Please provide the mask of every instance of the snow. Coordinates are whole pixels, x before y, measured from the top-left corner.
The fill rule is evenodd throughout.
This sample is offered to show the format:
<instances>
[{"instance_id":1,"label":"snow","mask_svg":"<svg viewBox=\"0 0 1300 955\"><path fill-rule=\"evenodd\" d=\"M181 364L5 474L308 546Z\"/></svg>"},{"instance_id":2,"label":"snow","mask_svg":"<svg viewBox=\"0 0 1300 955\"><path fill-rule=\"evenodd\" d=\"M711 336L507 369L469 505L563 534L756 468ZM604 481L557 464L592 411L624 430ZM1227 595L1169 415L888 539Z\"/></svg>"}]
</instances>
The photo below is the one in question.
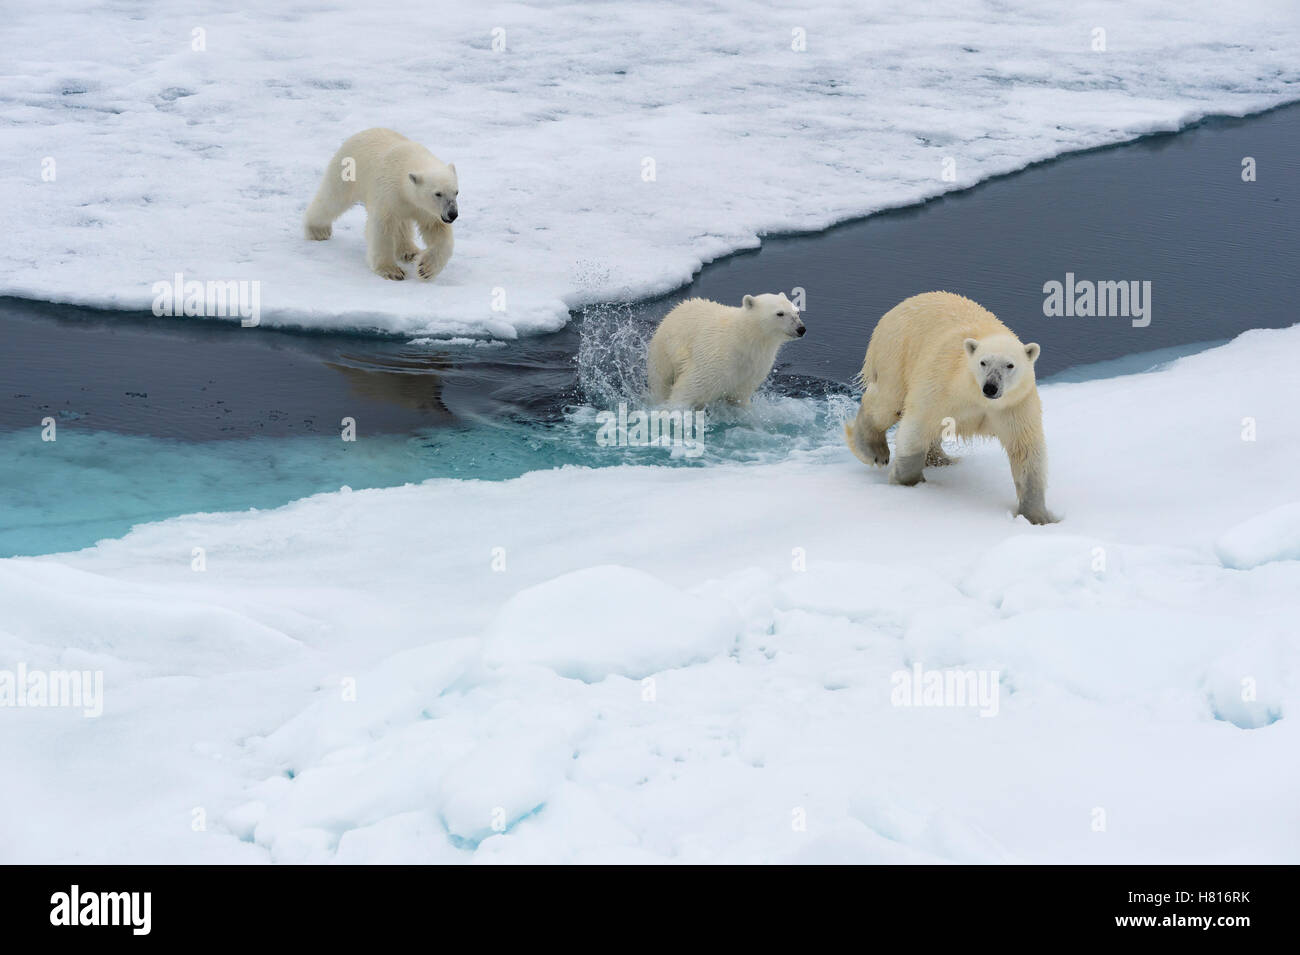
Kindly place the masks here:
<instances>
[{"instance_id":1,"label":"snow","mask_svg":"<svg viewBox=\"0 0 1300 955\"><path fill-rule=\"evenodd\" d=\"M1064 522L1041 528L1012 517L1013 491L1005 457L995 445L974 444L916 488L893 487L847 452L835 422L783 461L687 468L624 465L537 471L509 481L433 480L417 486L316 495L275 510L175 517L76 553L0 561L0 659L36 667L104 670L104 712L91 720L70 709L0 709L0 860L19 862L1300 862L1297 609L1300 567L1261 532L1293 514L1300 430L1294 411L1300 328L1257 332L1147 374L1042 388L1051 461L1048 501ZM997 705L895 705L894 686L918 672L984 680ZM1239 569L1220 562L1224 540L1247 558ZM192 547L205 547L207 570L191 569ZM1245 416L1256 418L1255 440L1242 440Z\"/></svg>"},{"instance_id":2,"label":"snow","mask_svg":"<svg viewBox=\"0 0 1300 955\"><path fill-rule=\"evenodd\" d=\"M716 657L730 648L740 628L728 606L719 601L709 601L682 592L645 573L620 566L600 566L569 573L518 593L503 607L490 629L486 649L487 664L497 667L523 663L537 663L564 677L596 683L611 673L636 678Z\"/></svg>"},{"instance_id":3,"label":"snow","mask_svg":"<svg viewBox=\"0 0 1300 955\"><path fill-rule=\"evenodd\" d=\"M1251 518L1227 530L1216 543L1215 549L1225 567L1246 570L1271 561L1289 560L1300 561L1300 502L1294 502L1271 510Z\"/></svg>"},{"instance_id":4,"label":"snow","mask_svg":"<svg viewBox=\"0 0 1300 955\"><path fill-rule=\"evenodd\" d=\"M936 2L814 0L793 12L762 3L444 4L432 12L389 3L206 2L201 9L128 0L107 7L85 0L53 0L7 10L0 171L0 294L121 309L150 309L154 283L173 280L258 282L262 323L317 328L363 328L416 336L506 338L560 328L575 305L640 297L677 288L703 263L778 231L818 229L847 218L919 200L1073 150L1178 127L1210 113L1243 114L1296 98L1300 85L1300 20L1293 0L1260 0L1229 6L1215 0ZM328 243L303 240L299 222L327 160L348 135L377 124L399 129L457 165L462 188L455 257L436 283L381 281L364 266L361 210L346 214ZM795 30L804 30L807 50L795 51ZM1105 30L1105 51L1093 50L1098 28ZM941 178L946 159L954 160L952 181Z\"/></svg>"}]
</instances>

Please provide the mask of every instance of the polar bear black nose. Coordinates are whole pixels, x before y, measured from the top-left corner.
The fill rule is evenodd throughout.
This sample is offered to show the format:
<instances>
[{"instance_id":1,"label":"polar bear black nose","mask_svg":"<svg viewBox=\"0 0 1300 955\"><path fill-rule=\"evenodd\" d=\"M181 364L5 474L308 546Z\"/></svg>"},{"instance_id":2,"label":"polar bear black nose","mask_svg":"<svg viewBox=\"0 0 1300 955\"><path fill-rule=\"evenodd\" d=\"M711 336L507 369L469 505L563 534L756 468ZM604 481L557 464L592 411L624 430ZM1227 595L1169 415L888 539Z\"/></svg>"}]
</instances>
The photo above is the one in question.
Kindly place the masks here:
<instances>
[{"instance_id":1,"label":"polar bear black nose","mask_svg":"<svg viewBox=\"0 0 1300 955\"><path fill-rule=\"evenodd\" d=\"M998 388L996 384L992 382L986 382L983 387L983 394L987 397L992 398L997 396Z\"/></svg>"},{"instance_id":2,"label":"polar bear black nose","mask_svg":"<svg viewBox=\"0 0 1300 955\"><path fill-rule=\"evenodd\" d=\"M450 209L447 213L446 217L448 222L453 222L457 219L458 215L458 211L454 209Z\"/></svg>"},{"instance_id":3,"label":"polar bear black nose","mask_svg":"<svg viewBox=\"0 0 1300 955\"><path fill-rule=\"evenodd\" d=\"M796 330L796 336L800 337L804 336L806 332L806 327L803 325L799 325Z\"/></svg>"}]
</instances>

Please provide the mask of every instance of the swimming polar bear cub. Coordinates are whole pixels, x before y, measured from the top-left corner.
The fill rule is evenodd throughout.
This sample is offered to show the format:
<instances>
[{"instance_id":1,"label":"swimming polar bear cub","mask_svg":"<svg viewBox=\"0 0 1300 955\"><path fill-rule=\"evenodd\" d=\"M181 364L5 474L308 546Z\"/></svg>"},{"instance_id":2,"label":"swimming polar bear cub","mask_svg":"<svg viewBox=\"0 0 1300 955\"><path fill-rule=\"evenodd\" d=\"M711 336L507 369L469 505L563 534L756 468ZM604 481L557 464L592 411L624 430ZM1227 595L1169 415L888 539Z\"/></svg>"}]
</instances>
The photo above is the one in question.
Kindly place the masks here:
<instances>
[{"instance_id":1,"label":"swimming polar bear cub","mask_svg":"<svg viewBox=\"0 0 1300 955\"><path fill-rule=\"evenodd\" d=\"M941 448L946 429L957 437L997 436L1008 455L1018 497L1017 512L1036 525L1056 521L1045 506L1046 452L1034 366L1041 349L1037 343L1023 344L996 316L969 299L948 292L930 292L908 298L884 315L872 333L860 377L865 390L857 417L844 428L851 451L867 464L886 465L891 461L885 433L895 422L899 423L889 481L908 486L923 481L922 469L927 464L939 466L951 463Z\"/></svg>"},{"instance_id":2,"label":"swimming polar bear cub","mask_svg":"<svg viewBox=\"0 0 1300 955\"><path fill-rule=\"evenodd\" d=\"M732 307L704 299L690 299L677 305L661 321L648 348L648 374L651 398L654 402L699 408L723 399L745 406L772 369L780 344L805 334L806 329L795 307L784 294L745 295L741 307Z\"/></svg>"},{"instance_id":3,"label":"swimming polar bear cub","mask_svg":"<svg viewBox=\"0 0 1300 955\"><path fill-rule=\"evenodd\" d=\"M375 128L356 134L345 141L330 161L316 195L303 217L306 238L322 241L331 237L333 222L356 203L365 203L368 266L384 278L400 281L407 276L400 263L418 259L417 272L422 279L432 279L442 271L452 254L454 244L452 224L458 216L458 180L454 164L444 164L425 148L391 129ZM412 226L417 228L427 248L421 250L412 237Z\"/></svg>"}]
</instances>

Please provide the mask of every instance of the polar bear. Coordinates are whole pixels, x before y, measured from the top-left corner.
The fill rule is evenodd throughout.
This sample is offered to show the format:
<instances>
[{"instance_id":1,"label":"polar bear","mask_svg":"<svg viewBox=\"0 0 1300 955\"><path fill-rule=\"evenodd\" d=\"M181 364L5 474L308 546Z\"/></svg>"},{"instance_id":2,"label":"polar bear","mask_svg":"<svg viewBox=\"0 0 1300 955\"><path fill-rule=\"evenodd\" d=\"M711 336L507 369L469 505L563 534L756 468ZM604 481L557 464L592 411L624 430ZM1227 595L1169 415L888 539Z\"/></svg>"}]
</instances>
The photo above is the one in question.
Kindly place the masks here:
<instances>
[{"instance_id":1,"label":"polar bear","mask_svg":"<svg viewBox=\"0 0 1300 955\"><path fill-rule=\"evenodd\" d=\"M319 188L303 219L306 238L325 241L332 235L332 223L353 205L363 202L366 208L367 265L384 278L400 281L407 276L400 263L418 259L418 275L429 280L438 275L450 259L454 246L452 224L458 217L458 179L454 164L445 164L420 145L393 130L375 127L348 138L330 161ZM418 229L426 247L422 252L412 237L412 224Z\"/></svg>"},{"instance_id":2,"label":"polar bear","mask_svg":"<svg viewBox=\"0 0 1300 955\"><path fill-rule=\"evenodd\" d=\"M778 349L784 342L805 335L806 328L794 306L784 294L745 295L739 308L696 297L680 303L667 314L657 328L648 348L648 376L651 399L655 402L698 408L723 399L745 406L772 369Z\"/></svg>"},{"instance_id":3,"label":"polar bear","mask_svg":"<svg viewBox=\"0 0 1300 955\"><path fill-rule=\"evenodd\" d=\"M948 292L929 292L908 298L886 313L873 331L859 378L865 390L856 418L845 426L847 443L855 455L867 464L884 465L891 463L885 433L895 422L899 424L889 482L911 486L923 480L922 467L950 464L941 446L943 437L996 436L1008 454L1018 498L1017 512L1036 525L1056 521L1045 506L1046 452L1034 367L1041 350L1037 343L1025 344L990 312L968 299Z\"/></svg>"}]
</instances>

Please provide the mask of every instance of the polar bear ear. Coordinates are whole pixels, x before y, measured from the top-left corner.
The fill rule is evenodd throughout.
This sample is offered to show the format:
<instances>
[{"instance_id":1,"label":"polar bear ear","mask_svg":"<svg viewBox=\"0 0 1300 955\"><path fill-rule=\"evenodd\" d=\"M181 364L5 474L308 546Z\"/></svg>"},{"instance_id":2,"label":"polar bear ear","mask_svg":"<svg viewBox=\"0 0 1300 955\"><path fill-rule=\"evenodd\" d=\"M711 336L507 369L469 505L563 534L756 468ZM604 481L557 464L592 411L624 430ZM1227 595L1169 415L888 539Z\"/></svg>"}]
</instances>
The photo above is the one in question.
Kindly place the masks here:
<instances>
[{"instance_id":1,"label":"polar bear ear","mask_svg":"<svg viewBox=\"0 0 1300 955\"><path fill-rule=\"evenodd\" d=\"M447 165L449 169L453 175L453 176L457 175L456 168L454 162Z\"/></svg>"},{"instance_id":2,"label":"polar bear ear","mask_svg":"<svg viewBox=\"0 0 1300 955\"><path fill-rule=\"evenodd\" d=\"M1038 343L1029 343L1025 345L1025 352L1028 359L1031 363L1036 362L1041 350Z\"/></svg>"},{"instance_id":3,"label":"polar bear ear","mask_svg":"<svg viewBox=\"0 0 1300 955\"><path fill-rule=\"evenodd\" d=\"M973 355L979 346L978 340L971 338L966 338L964 341L964 348L967 355L969 356Z\"/></svg>"},{"instance_id":4,"label":"polar bear ear","mask_svg":"<svg viewBox=\"0 0 1300 955\"><path fill-rule=\"evenodd\" d=\"M753 307L754 303L754 297L748 294L743 297L742 304L744 308L748 309Z\"/></svg>"},{"instance_id":5,"label":"polar bear ear","mask_svg":"<svg viewBox=\"0 0 1300 955\"><path fill-rule=\"evenodd\" d=\"M417 174L413 173L409 173L409 178L411 182L417 186L421 184L421 178Z\"/></svg>"}]
</instances>

